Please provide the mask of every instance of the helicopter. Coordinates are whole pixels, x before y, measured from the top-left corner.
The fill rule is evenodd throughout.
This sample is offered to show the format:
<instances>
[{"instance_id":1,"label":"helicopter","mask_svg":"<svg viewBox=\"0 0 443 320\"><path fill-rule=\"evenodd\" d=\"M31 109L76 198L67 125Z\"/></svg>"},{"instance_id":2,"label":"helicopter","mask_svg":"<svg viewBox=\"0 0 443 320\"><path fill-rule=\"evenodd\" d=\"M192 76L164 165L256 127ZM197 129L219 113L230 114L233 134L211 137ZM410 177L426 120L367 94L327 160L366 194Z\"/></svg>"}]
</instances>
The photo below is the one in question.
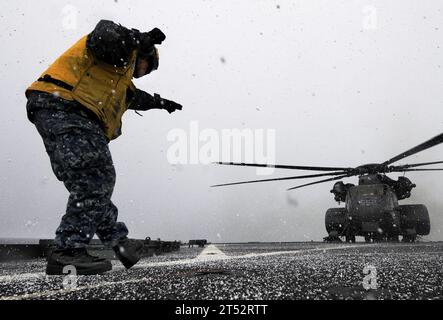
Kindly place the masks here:
<instances>
[{"instance_id":1,"label":"helicopter","mask_svg":"<svg viewBox=\"0 0 443 320\"><path fill-rule=\"evenodd\" d=\"M223 165L255 167L265 167L281 169L319 171L323 173L257 180L234 182L215 185L210 187L217 187L264 182L315 178L328 176L332 178L323 179L289 188L288 190L293 190L317 184L335 181L354 176L358 176L358 185L339 181L334 184L331 192L338 203L344 202L346 207L331 208L326 211L325 218L325 225L328 236L323 239L328 242L341 242L343 238L347 242L356 242L356 236L363 236L366 242L374 242L387 241L398 242L401 235L403 242L415 242L418 237L428 235L430 231L430 220L428 211L425 205L417 204L399 205L399 201L410 197L412 189L416 187L407 177L399 177L397 181L390 178L385 174L396 172L424 172L441 171L443 168L421 168L425 166L443 163L443 161L437 161L400 165L395 166L391 164L435 146L443 142L443 133L442 133L382 163L367 164L354 167L329 167L246 163L224 162L216 162L216 164Z\"/></svg>"}]
</instances>

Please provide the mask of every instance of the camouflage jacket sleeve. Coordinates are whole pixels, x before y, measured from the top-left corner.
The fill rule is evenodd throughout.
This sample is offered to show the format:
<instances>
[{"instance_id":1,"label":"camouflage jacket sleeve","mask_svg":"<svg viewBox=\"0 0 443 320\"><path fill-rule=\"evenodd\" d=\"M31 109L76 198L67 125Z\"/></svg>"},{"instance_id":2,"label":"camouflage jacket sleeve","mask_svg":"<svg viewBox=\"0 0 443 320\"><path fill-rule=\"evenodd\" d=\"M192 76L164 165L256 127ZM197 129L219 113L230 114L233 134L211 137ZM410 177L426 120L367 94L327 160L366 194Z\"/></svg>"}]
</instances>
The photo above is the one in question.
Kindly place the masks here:
<instances>
[{"instance_id":1,"label":"camouflage jacket sleeve","mask_svg":"<svg viewBox=\"0 0 443 320\"><path fill-rule=\"evenodd\" d=\"M123 67L127 65L129 61L131 53L137 48L140 40L140 31L133 29L128 29L120 25L108 20L101 20L92 32L88 35L87 42L87 48L90 49L94 56L98 59L106 63L119 67Z\"/></svg>"}]
</instances>

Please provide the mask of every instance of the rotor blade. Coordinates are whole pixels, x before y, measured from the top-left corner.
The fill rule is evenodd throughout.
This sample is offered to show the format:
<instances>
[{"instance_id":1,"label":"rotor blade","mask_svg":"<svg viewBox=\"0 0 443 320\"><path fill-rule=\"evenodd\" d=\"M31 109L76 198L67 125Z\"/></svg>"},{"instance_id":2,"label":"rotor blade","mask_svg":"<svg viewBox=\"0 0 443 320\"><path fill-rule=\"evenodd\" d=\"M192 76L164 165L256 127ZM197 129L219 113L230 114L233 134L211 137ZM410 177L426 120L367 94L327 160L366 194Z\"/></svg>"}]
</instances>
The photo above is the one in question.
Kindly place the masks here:
<instances>
[{"instance_id":1,"label":"rotor blade","mask_svg":"<svg viewBox=\"0 0 443 320\"><path fill-rule=\"evenodd\" d=\"M345 175L344 175L332 178L321 180L315 182L309 183L302 185L294 187L293 187L287 190L292 190L300 188L307 186L308 186L321 183L326 182L337 180L347 177L349 177L352 175L347 174Z\"/></svg>"},{"instance_id":2,"label":"rotor blade","mask_svg":"<svg viewBox=\"0 0 443 320\"><path fill-rule=\"evenodd\" d=\"M384 162L383 165L388 165L393 163L399 160L417 153L432 147L439 144L443 142L443 133L413 148L408 150L409 151L404 152L389 160Z\"/></svg>"},{"instance_id":3,"label":"rotor blade","mask_svg":"<svg viewBox=\"0 0 443 320\"><path fill-rule=\"evenodd\" d=\"M443 163L443 161L435 161L433 162L429 162L413 164L409 164L397 166L391 166L390 169L399 170L406 169L414 167L429 165L435 164L439 164Z\"/></svg>"},{"instance_id":4,"label":"rotor blade","mask_svg":"<svg viewBox=\"0 0 443 320\"><path fill-rule=\"evenodd\" d=\"M344 173L342 172L333 172L331 173L318 174L310 175L297 176L287 177L277 178L267 179L257 180L245 181L230 183L216 185L210 186L213 187L217 187L235 185L253 183L261 182L278 181L296 179L311 178L325 176L332 176L341 175Z\"/></svg>"},{"instance_id":5,"label":"rotor blade","mask_svg":"<svg viewBox=\"0 0 443 320\"><path fill-rule=\"evenodd\" d=\"M214 164L227 165L242 166L261 167L265 167L281 169L292 169L303 170L324 171L334 171L338 170L349 171L353 169L354 168L334 167L326 167L304 166L300 166L284 165L280 165L258 164L245 163L223 162L217 162Z\"/></svg>"},{"instance_id":6,"label":"rotor blade","mask_svg":"<svg viewBox=\"0 0 443 320\"><path fill-rule=\"evenodd\" d=\"M408 169L392 171L393 172L404 172L421 171L443 171L443 168L438 168L426 169L422 169L418 168L420 169Z\"/></svg>"}]
</instances>

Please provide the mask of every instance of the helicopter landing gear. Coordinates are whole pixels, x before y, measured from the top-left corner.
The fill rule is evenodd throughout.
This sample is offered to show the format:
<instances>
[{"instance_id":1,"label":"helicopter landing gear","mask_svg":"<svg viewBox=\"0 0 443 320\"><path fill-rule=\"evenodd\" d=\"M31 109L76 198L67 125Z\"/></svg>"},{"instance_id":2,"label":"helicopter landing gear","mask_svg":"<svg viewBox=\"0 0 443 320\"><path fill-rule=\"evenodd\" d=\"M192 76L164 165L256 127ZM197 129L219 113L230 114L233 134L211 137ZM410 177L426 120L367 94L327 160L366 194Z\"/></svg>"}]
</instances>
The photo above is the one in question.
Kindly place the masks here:
<instances>
[{"instance_id":1,"label":"helicopter landing gear","mask_svg":"<svg viewBox=\"0 0 443 320\"><path fill-rule=\"evenodd\" d=\"M335 243L341 243L342 241L339 236L330 236L332 235L325 237L323 238L324 242Z\"/></svg>"},{"instance_id":2,"label":"helicopter landing gear","mask_svg":"<svg viewBox=\"0 0 443 320\"><path fill-rule=\"evenodd\" d=\"M402 239L402 242L407 243L411 243L415 242L416 238L416 235L404 235Z\"/></svg>"},{"instance_id":3,"label":"helicopter landing gear","mask_svg":"<svg viewBox=\"0 0 443 320\"><path fill-rule=\"evenodd\" d=\"M399 238L398 235L388 235L387 240L389 242L399 242Z\"/></svg>"},{"instance_id":4,"label":"helicopter landing gear","mask_svg":"<svg viewBox=\"0 0 443 320\"><path fill-rule=\"evenodd\" d=\"M377 243L384 242L386 238L385 239L384 235L377 233L373 235L372 238L373 242L379 242Z\"/></svg>"},{"instance_id":5,"label":"helicopter landing gear","mask_svg":"<svg viewBox=\"0 0 443 320\"><path fill-rule=\"evenodd\" d=\"M355 243L356 241L356 235L355 230L352 224L352 217L348 217L347 223L345 223L345 227L344 228L343 233L345 236L345 241L348 243Z\"/></svg>"}]
</instances>

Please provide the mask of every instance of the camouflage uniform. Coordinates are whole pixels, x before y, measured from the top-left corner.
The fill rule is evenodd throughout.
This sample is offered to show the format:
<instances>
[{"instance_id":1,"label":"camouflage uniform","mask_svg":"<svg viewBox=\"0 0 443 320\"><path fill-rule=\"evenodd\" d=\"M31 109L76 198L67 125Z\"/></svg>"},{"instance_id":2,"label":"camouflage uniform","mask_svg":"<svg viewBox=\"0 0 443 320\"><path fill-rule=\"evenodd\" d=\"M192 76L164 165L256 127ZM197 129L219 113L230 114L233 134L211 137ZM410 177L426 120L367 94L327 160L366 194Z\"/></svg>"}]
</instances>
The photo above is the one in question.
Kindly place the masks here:
<instances>
[{"instance_id":1,"label":"camouflage uniform","mask_svg":"<svg viewBox=\"0 0 443 320\"><path fill-rule=\"evenodd\" d=\"M33 122L42 138L51 163L52 169L58 180L62 181L70 194L66 211L56 232L56 245L60 248L77 248L86 246L96 233L103 243L112 246L119 240L127 237L128 231L124 223L117 221L118 210L111 200L116 178L113 162L108 146L109 141L95 116L77 102L65 100L50 94L41 92L33 92L28 100L27 107L29 121Z\"/></svg>"},{"instance_id":2,"label":"camouflage uniform","mask_svg":"<svg viewBox=\"0 0 443 320\"><path fill-rule=\"evenodd\" d=\"M123 239L127 239L128 230L124 224L116 221L118 212L116 207L111 201L116 175L108 145L109 140L104 129L110 124L98 119L96 113L73 99L69 100L59 97L74 89L75 85L57 77L64 75L70 75L73 68L69 63L76 56L69 56L65 61L68 65L60 65L60 61L49 68L54 74L48 71L28 88L26 94L28 98L27 109L29 120L34 123L43 140L53 171L58 179L63 182L70 193L66 212L56 232L56 244L60 249L83 248L96 233L105 245L114 246ZM160 44L166 38L158 28L146 33L141 33L135 29L130 30L111 21L101 20L87 38L85 46L95 59L93 67L98 60L108 66L122 67L129 63L132 52L137 51L137 59L141 58L147 60L149 66L146 75L158 67L158 56L154 44ZM151 95L130 85L127 87L124 104L127 109L144 111L152 109L164 109L170 113L183 109L181 105L161 97L157 94ZM105 79L97 79L97 86L103 85ZM85 64L90 57L86 55L80 62ZM102 90L92 83L90 90ZM42 82L51 85L41 86ZM101 73L95 70L95 76ZM77 90L77 94L83 93ZM133 62L137 65L137 60Z\"/></svg>"}]
</instances>

